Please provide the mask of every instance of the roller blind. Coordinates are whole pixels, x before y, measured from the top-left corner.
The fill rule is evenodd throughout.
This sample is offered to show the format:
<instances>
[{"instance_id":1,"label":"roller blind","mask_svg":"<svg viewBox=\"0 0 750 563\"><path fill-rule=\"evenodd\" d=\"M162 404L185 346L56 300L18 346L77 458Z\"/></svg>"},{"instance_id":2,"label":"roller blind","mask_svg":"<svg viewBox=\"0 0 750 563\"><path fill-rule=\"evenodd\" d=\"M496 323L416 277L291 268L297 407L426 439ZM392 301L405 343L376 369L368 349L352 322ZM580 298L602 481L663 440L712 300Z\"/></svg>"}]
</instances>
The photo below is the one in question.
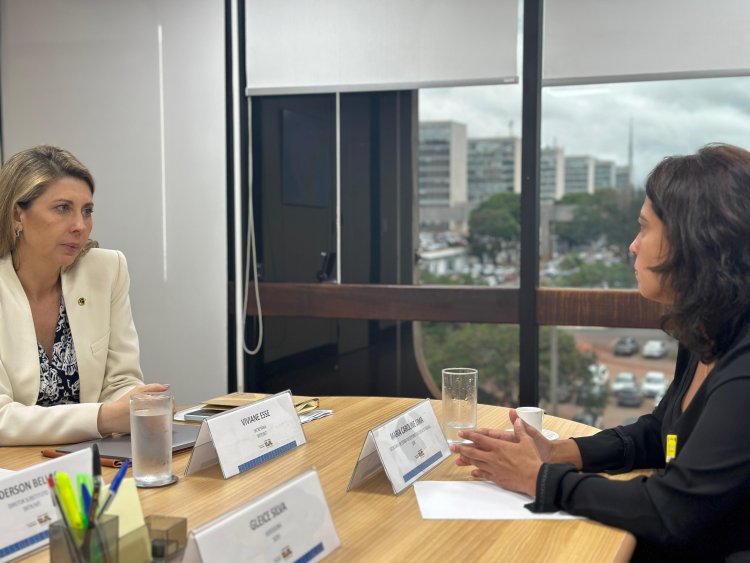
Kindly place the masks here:
<instances>
[{"instance_id":1,"label":"roller blind","mask_svg":"<svg viewBox=\"0 0 750 563\"><path fill-rule=\"evenodd\" d=\"M390 90L441 86L516 83L517 0L246 0L247 93L251 95L266 94Z\"/></svg>"},{"instance_id":2,"label":"roller blind","mask_svg":"<svg viewBox=\"0 0 750 563\"><path fill-rule=\"evenodd\" d=\"M750 41L747 34L750 29L750 1L738 0L552 0L545 2L543 84L547 85L586 84L629 81L750 75Z\"/></svg>"}]
</instances>

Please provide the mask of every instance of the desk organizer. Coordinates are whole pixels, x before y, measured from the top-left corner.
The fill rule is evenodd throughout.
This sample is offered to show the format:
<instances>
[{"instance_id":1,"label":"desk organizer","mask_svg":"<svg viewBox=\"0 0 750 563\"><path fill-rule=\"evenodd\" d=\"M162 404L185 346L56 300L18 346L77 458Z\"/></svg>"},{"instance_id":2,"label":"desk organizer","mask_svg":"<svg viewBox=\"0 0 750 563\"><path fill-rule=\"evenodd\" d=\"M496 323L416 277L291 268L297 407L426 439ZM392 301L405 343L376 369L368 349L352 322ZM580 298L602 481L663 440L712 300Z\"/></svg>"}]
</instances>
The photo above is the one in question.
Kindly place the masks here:
<instances>
[{"instance_id":1,"label":"desk organizer","mask_svg":"<svg viewBox=\"0 0 750 563\"><path fill-rule=\"evenodd\" d=\"M50 547L50 560L55 563L81 563L117 563L119 546L118 539L118 516L104 515L97 527L90 530L77 528L71 529L62 521L53 522L49 527Z\"/></svg>"}]
</instances>

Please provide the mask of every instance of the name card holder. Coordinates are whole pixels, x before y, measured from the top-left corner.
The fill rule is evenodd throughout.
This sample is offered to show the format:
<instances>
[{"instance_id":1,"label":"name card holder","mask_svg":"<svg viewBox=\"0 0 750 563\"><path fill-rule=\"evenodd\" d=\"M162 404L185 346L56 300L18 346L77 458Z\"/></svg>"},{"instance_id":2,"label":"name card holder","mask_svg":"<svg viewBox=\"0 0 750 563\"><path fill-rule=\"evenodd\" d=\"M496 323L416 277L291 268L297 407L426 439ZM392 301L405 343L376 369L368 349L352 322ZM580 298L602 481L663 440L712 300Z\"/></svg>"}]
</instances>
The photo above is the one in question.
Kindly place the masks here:
<instances>
[{"instance_id":1,"label":"name card holder","mask_svg":"<svg viewBox=\"0 0 750 563\"><path fill-rule=\"evenodd\" d=\"M317 471L310 469L236 510L222 516L212 522L191 531L183 558L184 563L208 562L231 563L238 561L303 561L319 561L339 547L340 543Z\"/></svg>"},{"instance_id":2,"label":"name card holder","mask_svg":"<svg viewBox=\"0 0 750 563\"><path fill-rule=\"evenodd\" d=\"M60 518L53 504L47 477L59 471L75 476L78 472L90 474L92 469L92 452L90 447L77 452L36 465L0 478L0 555L0 562L9 561L47 545L49 541L49 526Z\"/></svg>"},{"instance_id":3,"label":"name card holder","mask_svg":"<svg viewBox=\"0 0 750 563\"><path fill-rule=\"evenodd\" d=\"M291 392L287 390L244 406L236 408L204 420L200 429L184 475L189 475L215 464L220 464L224 479L227 479L280 455L306 442L306 438L293 403Z\"/></svg>"},{"instance_id":4,"label":"name card holder","mask_svg":"<svg viewBox=\"0 0 750 563\"><path fill-rule=\"evenodd\" d=\"M351 490L372 476L384 469L395 494L402 492L428 471L450 456L450 450L429 400L425 400L392 419L369 431L365 440L347 490Z\"/></svg>"}]
</instances>

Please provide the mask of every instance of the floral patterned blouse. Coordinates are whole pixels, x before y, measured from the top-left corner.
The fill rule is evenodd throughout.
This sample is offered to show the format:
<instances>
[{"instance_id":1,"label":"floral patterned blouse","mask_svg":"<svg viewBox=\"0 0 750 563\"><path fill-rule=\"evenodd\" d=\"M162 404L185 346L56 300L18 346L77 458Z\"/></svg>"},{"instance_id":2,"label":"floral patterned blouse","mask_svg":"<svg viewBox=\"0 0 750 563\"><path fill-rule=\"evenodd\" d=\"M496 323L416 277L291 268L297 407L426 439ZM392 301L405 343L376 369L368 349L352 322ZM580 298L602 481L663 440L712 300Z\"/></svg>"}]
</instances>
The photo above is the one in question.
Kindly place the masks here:
<instances>
[{"instance_id":1,"label":"floral patterned blouse","mask_svg":"<svg viewBox=\"0 0 750 563\"><path fill-rule=\"evenodd\" d=\"M80 403L80 382L73 339L66 312L64 300L61 295L59 313L52 350L52 357L48 358L45 349L38 343L38 351L40 362L40 389L36 404L40 406L49 406L63 404Z\"/></svg>"}]
</instances>

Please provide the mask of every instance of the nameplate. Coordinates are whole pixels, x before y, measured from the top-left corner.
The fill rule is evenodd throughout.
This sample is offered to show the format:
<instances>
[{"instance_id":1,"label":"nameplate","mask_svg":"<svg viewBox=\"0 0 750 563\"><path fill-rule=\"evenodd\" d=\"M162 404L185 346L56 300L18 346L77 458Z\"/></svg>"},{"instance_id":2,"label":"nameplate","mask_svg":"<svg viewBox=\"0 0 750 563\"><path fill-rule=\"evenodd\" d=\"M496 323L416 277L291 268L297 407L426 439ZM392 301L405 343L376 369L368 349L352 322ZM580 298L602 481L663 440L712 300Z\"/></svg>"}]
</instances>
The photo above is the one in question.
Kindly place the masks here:
<instances>
[{"instance_id":1,"label":"nameplate","mask_svg":"<svg viewBox=\"0 0 750 563\"><path fill-rule=\"evenodd\" d=\"M54 507L47 477L59 471L65 472L72 476L75 483L75 475L80 472L91 474L92 468L92 452L89 448L24 469L0 478L0 553L0 562L8 561L47 545L49 541L48 525L59 519L59 513Z\"/></svg>"},{"instance_id":2,"label":"nameplate","mask_svg":"<svg viewBox=\"0 0 750 563\"><path fill-rule=\"evenodd\" d=\"M390 420L368 432L347 489L351 490L370 477L384 469L395 494L399 494L426 473L450 455L450 449L441 429L429 400L425 400Z\"/></svg>"},{"instance_id":3,"label":"nameplate","mask_svg":"<svg viewBox=\"0 0 750 563\"><path fill-rule=\"evenodd\" d=\"M271 562L291 561L298 562L319 561L339 547L340 543L320 481L317 471L311 469L295 477L244 506L192 531L189 536L183 560L187 563L204 562L266 561Z\"/></svg>"},{"instance_id":4,"label":"nameplate","mask_svg":"<svg viewBox=\"0 0 750 563\"><path fill-rule=\"evenodd\" d=\"M225 480L280 455L306 442L305 434L295 409L290 391L285 391L257 401L246 406L233 409L203 421L184 474L189 475L219 462Z\"/></svg>"}]
</instances>

